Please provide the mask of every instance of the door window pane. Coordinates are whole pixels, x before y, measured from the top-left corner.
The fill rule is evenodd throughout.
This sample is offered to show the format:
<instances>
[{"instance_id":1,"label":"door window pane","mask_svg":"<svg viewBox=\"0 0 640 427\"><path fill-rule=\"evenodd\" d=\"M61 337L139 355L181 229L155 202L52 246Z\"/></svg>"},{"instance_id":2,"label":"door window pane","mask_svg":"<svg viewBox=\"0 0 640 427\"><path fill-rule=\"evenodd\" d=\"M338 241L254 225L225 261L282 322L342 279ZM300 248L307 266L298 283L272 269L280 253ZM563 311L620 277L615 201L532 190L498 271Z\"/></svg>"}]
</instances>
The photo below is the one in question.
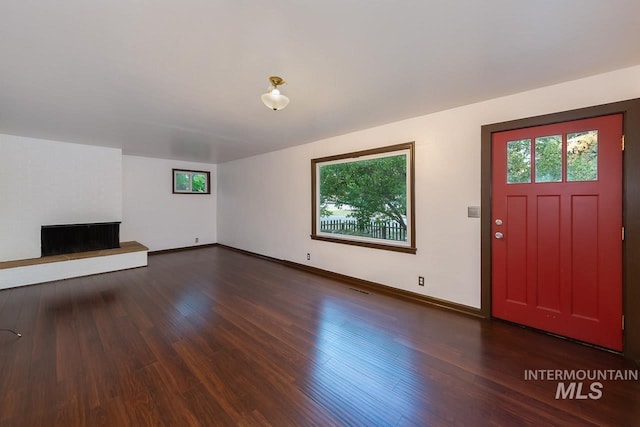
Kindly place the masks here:
<instances>
[{"instance_id":1,"label":"door window pane","mask_svg":"<svg viewBox=\"0 0 640 427\"><path fill-rule=\"evenodd\" d=\"M562 135L553 135L551 136L539 137L535 139L535 182L539 183L548 182L562 182Z\"/></svg>"},{"instance_id":2,"label":"door window pane","mask_svg":"<svg viewBox=\"0 0 640 427\"><path fill-rule=\"evenodd\" d=\"M507 183L531 183L531 139L521 139L507 142Z\"/></svg>"},{"instance_id":3,"label":"door window pane","mask_svg":"<svg viewBox=\"0 0 640 427\"><path fill-rule=\"evenodd\" d=\"M597 130L585 131L587 132L571 133L567 134L567 181L590 181L597 180L598 176L598 134Z\"/></svg>"}]
</instances>

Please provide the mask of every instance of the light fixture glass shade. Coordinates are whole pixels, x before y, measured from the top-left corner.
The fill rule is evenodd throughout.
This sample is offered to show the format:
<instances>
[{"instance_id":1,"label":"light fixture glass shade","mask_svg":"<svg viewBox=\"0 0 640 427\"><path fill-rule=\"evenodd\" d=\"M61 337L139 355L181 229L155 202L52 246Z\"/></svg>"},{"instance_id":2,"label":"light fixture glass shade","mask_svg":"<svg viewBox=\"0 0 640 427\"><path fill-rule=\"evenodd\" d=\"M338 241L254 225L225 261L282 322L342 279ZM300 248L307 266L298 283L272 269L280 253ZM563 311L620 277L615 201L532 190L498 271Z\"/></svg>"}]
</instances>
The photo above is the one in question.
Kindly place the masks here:
<instances>
[{"instance_id":1,"label":"light fixture glass shade","mask_svg":"<svg viewBox=\"0 0 640 427\"><path fill-rule=\"evenodd\" d=\"M289 102L289 98L286 96L281 94L277 88L273 88L271 91L261 95L261 99L264 104L269 108L273 110L278 110L282 109L287 106Z\"/></svg>"}]
</instances>

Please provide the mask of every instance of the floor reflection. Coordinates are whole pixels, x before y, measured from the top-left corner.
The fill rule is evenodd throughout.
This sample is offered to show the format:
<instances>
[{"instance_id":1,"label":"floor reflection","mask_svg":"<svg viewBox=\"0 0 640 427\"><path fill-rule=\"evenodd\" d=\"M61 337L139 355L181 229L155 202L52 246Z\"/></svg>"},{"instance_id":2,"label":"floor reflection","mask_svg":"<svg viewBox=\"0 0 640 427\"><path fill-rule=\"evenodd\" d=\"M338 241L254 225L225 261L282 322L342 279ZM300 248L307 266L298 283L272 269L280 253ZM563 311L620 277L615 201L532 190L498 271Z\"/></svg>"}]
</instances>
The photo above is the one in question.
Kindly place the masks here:
<instances>
[{"instance_id":1,"label":"floor reflection","mask_svg":"<svg viewBox=\"0 0 640 427\"><path fill-rule=\"evenodd\" d=\"M395 335L373 323L359 307L348 305L337 299L328 298L321 301L317 326L317 343L315 357L307 389L312 398L334 414L354 425L395 425L404 418L425 418L419 412L429 394L428 384L416 379L416 375L413 369L413 350L398 341ZM362 413L358 407L373 407L379 408L375 413Z\"/></svg>"},{"instance_id":2,"label":"floor reflection","mask_svg":"<svg viewBox=\"0 0 640 427\"><path fill-rule=\"evenodd\" d=\"M171 306L174 317L185 317L193 314L204 315L211 311L212 301L207 298L205 298L200 290L193 291L187 291L181 292L180 296L176 300L176 302Z\"/></svg>"}]
</instances>

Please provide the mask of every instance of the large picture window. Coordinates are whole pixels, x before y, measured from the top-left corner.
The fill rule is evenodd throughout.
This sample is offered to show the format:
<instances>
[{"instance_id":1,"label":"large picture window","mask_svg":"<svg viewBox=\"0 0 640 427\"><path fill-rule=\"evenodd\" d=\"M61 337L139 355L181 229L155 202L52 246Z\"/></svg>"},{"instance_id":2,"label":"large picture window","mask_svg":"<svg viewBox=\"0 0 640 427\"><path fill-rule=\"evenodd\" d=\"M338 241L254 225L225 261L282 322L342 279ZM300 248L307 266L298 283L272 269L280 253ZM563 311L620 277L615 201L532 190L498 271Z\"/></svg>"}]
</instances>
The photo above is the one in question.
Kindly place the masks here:
<instances>
[{"instance_id":1,"label":"large picture window","mask_svg":"<svg viewBox=\"0 0 640 427\"><path fill-rule=\"evenodd\" d=\"M312 176L312 239L411 253L415 253L414 178L414 142L311 160Z\"/></svg>"}]
</instances>

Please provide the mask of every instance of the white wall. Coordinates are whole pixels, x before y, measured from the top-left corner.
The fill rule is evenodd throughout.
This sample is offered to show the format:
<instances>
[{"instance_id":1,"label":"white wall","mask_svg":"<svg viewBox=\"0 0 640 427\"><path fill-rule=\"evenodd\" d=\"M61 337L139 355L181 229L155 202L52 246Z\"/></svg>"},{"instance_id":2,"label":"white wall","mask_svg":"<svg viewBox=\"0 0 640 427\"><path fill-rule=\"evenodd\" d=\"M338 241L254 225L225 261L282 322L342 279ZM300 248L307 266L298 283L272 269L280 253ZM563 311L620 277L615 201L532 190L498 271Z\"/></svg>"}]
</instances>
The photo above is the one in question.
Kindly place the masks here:
<instances>
[{"instance_id":1,"label":"white wall","mask_svg":"<svg viewBox=\"0 0 640 427\"><path fill-rule=\"evenodd\" d=\"M480 130L483 125L640 97L640 66L479 103L365 130L263 155L218 165L218 241L223 244L277 258L288 260L478 308L480 304L480 219L467 218L467 206L480 204ZM418 253L414 255L310 240L311 218L310 159L364 149L400 143L416 141L416 227ZM426 276L426 287L417 287L417 275ZM306 260L306 252L311 253L311 261Z\"/></svg>"},{"instance_id":2,"label":"white wall","mask_svg":"<svg viewBox=\"0 0 640 427\"><path fill-rule=\"evenodd\" d=\"M134 240L143 244L153 251L216 243L216 166L211 164L167 160L124 155L123 160L123 221L121 227L121 241ZM172 168L211 171L211 195L172 194ZM195 243L195 237L199 238L199 242Z\"/></svg>"},{"instance_id":3,"label":"white wall","mask_svg":"<svg viewBox=\"0 0 640 427\"><path fill-rule=\"evenodd\" d=\"M120 149L99 147L0 134L0 261L40 257L40 229L42 225L116 221L121 221L120 241L136 240L154 250L170 249L195 245L195 237L199 238L198 245L216 243L216 165L130 156L123 156ZM194 195L172 194L172 168L179 168L211 171L212 195Z\"/></svg>"},{"instance_id":4,"label":"white wall","mask_svg":"<svg viewBox=\"0 0 640 427\"><path fill-rule=\"evenodd\" d=\"M4 135L0 135L0 261L39 257L40 253L40 226L50 224L112 221L121 221L121 241L136 240L154 250L170 249L198 244L220 243L262 254L301 263L474 307L480 307L480 220L466 217L467 205L480 205L480 126L487 124L640 97L640 70L639 66L462 107L220 165L173 161L121 155L121 150ZM310 159L409 141L416 141L416 178L417 254L413 255L310 240ZM171 190L171 168L212 171L212 195L172 195ZM417 275L426 276L426 287L417 287ZM311 261L306 261L306 252L311 253Z\"/></svg>"},{"instance_id":5,"label":"white wall","mask_svg":"<svg viewBox=\"0 0 640 427\"><path fill-rule=\"evenodd\" d=\"M120 221L122 208L121 197L122 154L120 149L74 144L0 134L0 261L41 257L40 233L41 225Z\"/></svg>"}]
</instances>

